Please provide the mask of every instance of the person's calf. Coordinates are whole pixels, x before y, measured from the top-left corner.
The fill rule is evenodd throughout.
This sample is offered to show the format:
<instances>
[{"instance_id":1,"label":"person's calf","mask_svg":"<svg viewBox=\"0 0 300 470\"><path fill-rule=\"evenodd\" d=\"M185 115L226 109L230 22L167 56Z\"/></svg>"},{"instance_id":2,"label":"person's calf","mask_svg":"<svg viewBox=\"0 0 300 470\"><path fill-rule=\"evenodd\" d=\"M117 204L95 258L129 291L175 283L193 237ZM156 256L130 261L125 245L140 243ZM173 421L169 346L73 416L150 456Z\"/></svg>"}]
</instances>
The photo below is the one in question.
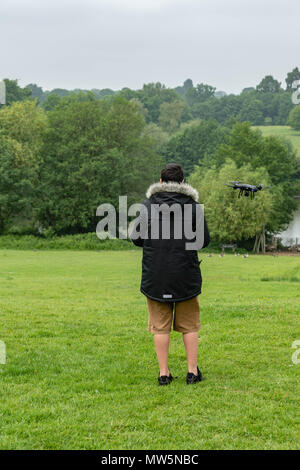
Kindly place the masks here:
<instances>
[{"instance_id":1,"label":"person's calf","mask_svg":"<svg viewBox=\"0 0 300 470\"><path fill-rule=\"evenodd\" d=\"M183 341L185 346L187 358L188 366L188 372L197 375L198 373L198 332L192 332L188 333L183 333Z\"/></svg>"},{"instance_id":2,"label":"person's calf","mask_svg":"<svg viewBox=\"0 0 300 470\"><path fill-rule=\"evenodd\" d=\"M154 341L159 367L160 372L159 373L160 376L169 376L170 374L168 363L169 346L170 340L170 334L168 333L164 333L162 334L155 334L154 337Z\"/></svg>"}]
</instances>

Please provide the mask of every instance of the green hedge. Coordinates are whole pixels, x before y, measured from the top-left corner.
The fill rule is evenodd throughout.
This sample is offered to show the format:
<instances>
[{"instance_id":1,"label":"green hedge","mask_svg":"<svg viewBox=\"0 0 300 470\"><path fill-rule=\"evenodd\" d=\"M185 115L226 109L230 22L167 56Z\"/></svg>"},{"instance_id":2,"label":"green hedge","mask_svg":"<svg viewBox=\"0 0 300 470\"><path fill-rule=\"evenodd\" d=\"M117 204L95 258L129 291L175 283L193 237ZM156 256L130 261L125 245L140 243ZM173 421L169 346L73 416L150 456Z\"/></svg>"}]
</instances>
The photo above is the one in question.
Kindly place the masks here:
<instances>
[{"instance_id":1,"label":"green hedge","mask_svg":"<svg viewBox=\"0 0 300 470\"><path fill-rule=\"evenodd\" d=\"M60 236L50 236L20 235L4 235L0 236L0 249L29 250L96 250L113 250L117 251L124 250L130 250L134 249L139 250L133 243L128 240L112 239L100 240L93 231L93 233L80 234ZM219 253L221 250L221 243L212 241L209 246L200 252L213 253ZM248 250L242 247L240 247L236 250L240 253L244 253ZM229 254L232 250L226 250Z\"/></svg>"},{"instance_id":2,"label":"green hedge","mask_svg":"<svg viewBox=\"0 0 300 470\"><path fill-rule=\"evenodd\" d=\"M13 249L28 250L32 249L45 250L121 250L137 249L131 241L115 239L99 240L95 233L88 233L84 234L68 235L58 237L57 235L50 238L41 237L32 235L6 235L0 236L0 249Z\"/></svg>"}]
</instances>

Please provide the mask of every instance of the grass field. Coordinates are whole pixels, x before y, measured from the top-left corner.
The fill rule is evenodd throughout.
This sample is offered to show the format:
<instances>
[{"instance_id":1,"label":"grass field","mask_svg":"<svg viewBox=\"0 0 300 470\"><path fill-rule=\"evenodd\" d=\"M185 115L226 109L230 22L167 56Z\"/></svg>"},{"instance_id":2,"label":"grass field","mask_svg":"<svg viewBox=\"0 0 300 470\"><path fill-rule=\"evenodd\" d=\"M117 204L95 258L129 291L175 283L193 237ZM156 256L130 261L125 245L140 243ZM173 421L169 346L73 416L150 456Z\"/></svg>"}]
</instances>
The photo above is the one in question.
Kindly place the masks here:
<instances>
[{"instance_id":1,"label":"grass field","mask_svg":"<svg viewBox=\"0 0 300 470\"><path fill-rule=\"evenodd\" d=\"M296 151L299 158L300 158L300 131L297 131L293 129L289 126L256 126L253 128L260 129L263 135L266 136L274 135L279 137L283 137L291 141Z\"/></svg>"},{"instance_id":2,"label":"grass field","mask_svg":"<svg viewBox=\"0 0 300 470\"><path fill-rule=\"evenodd\" d=\"M300 339L300 257L251 256L247 259L230 255L223 257L202 255L203 291L201 298L202 329L200 333L200 365L207 380L194 386L185 386L186 365L181 336L173 332L170 354L170 369L177 378L169 387L157 387L157 368L151 334L146 331L147 315L144 298L139 292L141 253L137 251L116 252L28 251L0 250L0 340L5 341L7 349L7 364L0 366L0 449L299 449L299 384L300 366L292 363L292 342Z\"/></svg>"}]
</instances>

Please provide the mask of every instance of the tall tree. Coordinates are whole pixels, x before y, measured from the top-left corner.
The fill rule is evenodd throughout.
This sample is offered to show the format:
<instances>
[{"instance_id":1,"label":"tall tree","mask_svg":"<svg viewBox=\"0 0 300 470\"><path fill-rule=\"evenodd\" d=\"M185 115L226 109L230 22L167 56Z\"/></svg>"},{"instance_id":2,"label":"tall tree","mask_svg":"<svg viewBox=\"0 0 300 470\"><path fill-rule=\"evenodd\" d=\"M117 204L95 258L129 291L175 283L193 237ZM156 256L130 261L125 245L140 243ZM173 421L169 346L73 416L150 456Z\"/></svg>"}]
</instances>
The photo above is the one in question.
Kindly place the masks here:
<instances>
[{"instance_id":1,"label":"tall tree","mask_svg":"<svg viewBox=\"0 0 300 470\"><path fill-rule=\"evenodd\" d=\"M186 81L185 79L183 86L179 86L175 88L175 91L180 95L181 95L183 98L188 89L193 88L193 81L191 79L187 79Z\"/></svg>"},{"instance_id":2,"label":"tall tree","mask_svg":"<svg viewBox=\"0 0 300 470\"><path fill-rule=\"evenodd\" d=\"M276 199L277 203L273 208L272 217L269 218L268 228L274 232L282 230L291 220L296 204L293 197L295 193L295 184L298 178L299 164L294 150L289 142L275 136L263 137L259 130L253 130L249 123L244 123L236 122L232 128L230 133L226 138L226 142L220 145L212 157L212 161L215 161L218 167L223 166L227 159L232 159L239 168L245 165L249 165L254 170L258 168L265 168L272 186L270 190ZM254 184L259 184L261 181L253 181Z\"/></svg>"},{"instance_id":3,"label":"tall tree","mask_svg":"<svg viewBox=\"0 0 300 470\"><path fill-rule=\"evenodd\" d=\"M118 207L118 196L128 194L129 202L138 200L142 197L146 187L156 175L160 166L160 161L153 150L154 142L143 133L145 122L139 106L134 102L130 102L119 96L100 101L90 97L86 100L65 97L49 114L49 129L46 136L43 151L44 162L41 172L41 181L39 189L38 218L44 227L52 226L57 233L62 233L94 230L96 225L96 209L100 203L109 202Z\"/></svg>"},{"instance_id":4,"label":"tall tree","mask_svg":"<svg viewBox=\"0 0 300 470\"><path fill-rule=\"evenodd\" d=\"M167 88L159 82L155 83L151 83L143 85L143 89L138 91L136 96L131 97L136 97L141 101L148 112L147 115L147 122L153 122L158 123L160 112L160 108L163 103L170 103L181 99L179 95L173 89Z\"/></svg>"},{"instance_id":5,"label":"tall tree","mask_svg":"<svg viewBox=\"0 0 300 470\"><path fill-rule=\"evenodd\" d=\"M18 101L22 101L30 99L32 97L32 93L30 89L26 87L24 88L20 87L17 80L4 79L4 80L6 87L6 105L9 105L14 102Z\"/></svg>"},{"instance_id":6,"label":"tall tree","mask_svg":"<svg viewBox=\"0 0 300 470\"><path fill-rule=\"evenodd\" d=\"M167 162L176 162L182 164L184 170L187 177L193 170L194 166L199 164L204 165L209 165L210 158L216 151L216 149L224 140L226 129L222 128L215 120L211 120L207 121L203 120L199 123L187 127L173 136L169 141L162 149L162 154Z\"/></svg>"},{"instance_id":7,"label":"tall tree","mask_svg":"<svg viewBox=\"0 0 300 470\"><path fill-rule=\"evenodd\" d=\"M166 102L162 103L160 107L159 124L163 131L170 133L174 133L178 129L181 122L185 107L185 103L181 100L181 101L177 100L170 103Z\"/></svg>"},{"instance_id":8,"label":"tall tree","mask_svg":"<svg viewBox=\"0 0 300 470\"><path fill-rule=\"evenodd\" d=\"M18 217L24 220L32 219L32 209L34 198L34 193L37 182L37 171L31 164L31 162L24 160L21 146L15 141L7 137L0 130L0 234L10 227Z\"/></svg>"},{"instance_id":9,"label":"tall tree","mask_svg":"<svg viewBox=\"0 0 300 470\"><path fill-rule=\"evenodd\" d=\"M214 96L216 89L215 87L206 84L200 83L201 84L197 84L197 86L192 88L188 88L184 95L187 102L190 106L203 102Z\"/></svg>"},{"instance_id":10,"label":"tall tree","mask_svg":"<svg viewBox=\"0 0 300 470\"><path fill-rule=\"evenodd\" d=\"M269 75L266 75L257 86L256 89L258 92L265 93L276 93L280 91L281 89L281 83L276 80L273 76Z\"/></svg>"},{"instance_id":11,"label":"tall tree","mask_svg":"<svg viewBox=\"0 0 300 470\"><path fill-rule=\"evenodd\" d=\"M37 106L37 102L33 101L24 101L22 102L15 102L9 106L3 107L0 111L0 210L0 230L10 225L17 217L23 220L33 220L39 171L42 163L41 150L45 133L47 129L47 118L43 110Z\"/></svg>"},{"instance_id":12,"label":"tall tree","mask_svg":"<svg viewBox=\"0 0 300 470\"><path fill-rule=\"evenodd\" d=\"M285 78L286 84L286 89L287 91L291 91L293 87L293 83L300 80L300 72L298 68L299 67L297 67L292 70L293 71L288 73L286 79Z\"/></svg>"},{"instance_id":13,"label":"tall tree","mask_svg":"<svg viewBox=\"0 0 300 470\"><path fill-rule=\"evenodd\" d=\"M250 165L243 165L239 167L230 158L220 169L212 168L204 173L200 168L196 168L194 173L190 176L189 181L199 192L201 203L204 203L205 214L211 232L212 238L221 242L234 242L251 238L257 235L268 221L270 217L273 201L272 194L266 191L259 194L255 199L251 201L247 197L238 198L237 193L230 188L226 188L223 184L231 180L242 181L259 181L265 184L269 182L268 174L266 170L262 168L253 170Z\"/></svg>"},{"instance_id":14,"label":"tall tree","mask_svg":"<svg viewBox=\"0 0 300 470\"><path fill-rule=\"evenodd\" d=\"M43 140L47 127L47 118L45 112L38 106L37 101L31 101L14 102L12 105L4 107L0 110L0 129L2 133L20 145L20 150L22 149L23 160L31 161L33 165L38 166L40 161L41 153L41 148L43 144ZM21 153L19 153L20 158Z\"/></svg>"},{"instance_id":15,"label":"tall tree","mask_svg":"<svg viewBox=\"0 0 300 470\"><path fill-rule=\"evenodd\" d=\"M33 84L31 83L26 86L27 89L31 90L32 96L32 97L37 99L39 103L42 103L45 98L45 95L43 91L42 87L40 87L36 84Z\"/></svg>"}]
</instances>

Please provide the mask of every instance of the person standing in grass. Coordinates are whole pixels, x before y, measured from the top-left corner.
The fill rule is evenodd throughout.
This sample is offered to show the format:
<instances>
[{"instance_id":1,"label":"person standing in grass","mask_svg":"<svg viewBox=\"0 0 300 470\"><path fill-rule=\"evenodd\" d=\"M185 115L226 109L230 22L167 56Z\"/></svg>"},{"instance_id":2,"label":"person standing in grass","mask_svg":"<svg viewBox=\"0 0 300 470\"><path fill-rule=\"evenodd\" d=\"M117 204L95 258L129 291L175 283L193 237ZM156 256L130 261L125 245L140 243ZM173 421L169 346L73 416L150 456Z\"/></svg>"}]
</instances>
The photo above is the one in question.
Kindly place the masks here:
<instances>
[{"instance_id":1,"label":"person standing in grass","mask_svg":"<svg viewBox=\"0 0 300 470\"><path fill-rule=\"evenodd\" d=\"M193 384L202 381L202 375L198 365L198 332L200 328L200 312L198 296L201 292L202 278L196 249L187 249L187 240L185 233L184 221L188 218L195 234L201 223L202 237L202 248L208 246L210 239L208 228L203 215L201 222L197 216L200 207L198 201L198 192L188 184L184 183L184 174L181 166L172 162L162 170L160 182L150 186L146 194L147 199L143 203L144 215L136 219L131 237L134 244L143 248L141 292L146 296L149 314L148 329L154 336L154 341L159 367L159 374L158 381L159 385L169 385L173 379L168 366L168 359L171 327L182 334L187 357L188 371L186 378L186 384ZM168 237L163 236L162 222L164 210L160 212L159 207L168 209L169 223L170 228L167 232ZM181 217L182 230L176 231L181 226L177 224L179 213ZM190 210L185 209L188 205ZM159 228L154 227L155 223Z\"/></svg>"}]
</instances>

